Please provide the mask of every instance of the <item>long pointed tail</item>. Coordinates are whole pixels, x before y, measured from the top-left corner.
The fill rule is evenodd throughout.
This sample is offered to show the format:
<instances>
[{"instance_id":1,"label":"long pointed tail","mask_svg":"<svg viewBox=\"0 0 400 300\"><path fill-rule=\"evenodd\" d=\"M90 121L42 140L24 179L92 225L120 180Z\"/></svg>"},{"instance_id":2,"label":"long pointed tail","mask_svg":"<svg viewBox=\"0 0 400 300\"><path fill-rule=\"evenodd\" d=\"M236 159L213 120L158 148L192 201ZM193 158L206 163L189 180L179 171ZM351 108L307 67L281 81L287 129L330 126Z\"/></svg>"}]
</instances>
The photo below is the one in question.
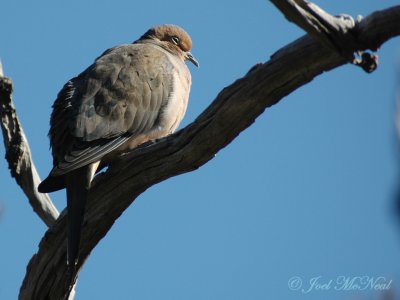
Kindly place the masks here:
<instances>
[{"instance_id":1,"label":"long pointed tail","mask_svg":"<svg viewBox=\"0 0 400 300\"><path fill-rule=\"evenodd\" d=\"M78 261L81 234L81 230L86 202L91 180L92 178L89 166L85 166L74 171L66 175L67 204L68 210L67 220L68 226L67 236L68 240L67 255L67 263L70 271L74 270Z\"/></svg>"}]
</instances>

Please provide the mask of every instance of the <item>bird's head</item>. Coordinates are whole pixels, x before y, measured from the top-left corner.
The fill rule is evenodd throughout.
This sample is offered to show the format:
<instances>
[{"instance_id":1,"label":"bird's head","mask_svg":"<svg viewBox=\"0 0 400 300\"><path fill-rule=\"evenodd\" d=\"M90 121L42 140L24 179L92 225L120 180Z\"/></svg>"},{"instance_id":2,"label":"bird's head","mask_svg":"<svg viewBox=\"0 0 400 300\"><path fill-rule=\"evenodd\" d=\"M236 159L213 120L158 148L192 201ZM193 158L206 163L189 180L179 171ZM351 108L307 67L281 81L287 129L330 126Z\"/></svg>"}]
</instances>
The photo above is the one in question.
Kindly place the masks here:
<instances>
[{"instance_id":1,"label":"bird's head","mask_svg":"<svg viewBox=\"0 0 400 300\"><path fill-rule=\"evenodd\" d=\"M193 63L197 67L199 67L199 64L190 51L192 47L192 42L190 37L185 30L178 26L169 24L162 25L156 26L148 30L137 42L142 42L148 40L152 41L159 45L166 50L181 57L183 60L187 60Z\"/></svg>"}]
</instances>

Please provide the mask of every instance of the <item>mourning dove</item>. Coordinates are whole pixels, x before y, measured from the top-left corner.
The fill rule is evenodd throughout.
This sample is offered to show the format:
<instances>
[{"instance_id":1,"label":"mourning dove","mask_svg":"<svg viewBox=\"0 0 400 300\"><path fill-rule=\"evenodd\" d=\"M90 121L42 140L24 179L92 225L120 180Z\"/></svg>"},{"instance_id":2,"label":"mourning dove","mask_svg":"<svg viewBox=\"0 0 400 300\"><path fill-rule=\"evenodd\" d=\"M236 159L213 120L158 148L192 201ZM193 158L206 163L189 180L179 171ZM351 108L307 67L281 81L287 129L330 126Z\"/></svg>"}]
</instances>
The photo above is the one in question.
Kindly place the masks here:
<instances>
[{"instance_id":1,"label":"mourning dove","mask_svg":"<svg viewBox=\"0 0 400 300\"><path fill-rule=\"evenodd\" d=\"M192 45L189 35L180 27L173 25L161 25L150 29L134 43L117 46L106 51L90 66L83 72L66 83L58 95L53 105L53 111L51 115L49 135L53 158L53 168L48 176L39 186L39 192L46 193L55 191L65 187L67 194L68 220L68 237L67 260L69 268L77 266L82 222L87 195L94 175L99 167L109 164L115 157L147 141L167 136L176 130L186 111L191 83L191 75L185 63L186 59L198 67L198 62L190 52Z\"/></svg>"}]
</instances>

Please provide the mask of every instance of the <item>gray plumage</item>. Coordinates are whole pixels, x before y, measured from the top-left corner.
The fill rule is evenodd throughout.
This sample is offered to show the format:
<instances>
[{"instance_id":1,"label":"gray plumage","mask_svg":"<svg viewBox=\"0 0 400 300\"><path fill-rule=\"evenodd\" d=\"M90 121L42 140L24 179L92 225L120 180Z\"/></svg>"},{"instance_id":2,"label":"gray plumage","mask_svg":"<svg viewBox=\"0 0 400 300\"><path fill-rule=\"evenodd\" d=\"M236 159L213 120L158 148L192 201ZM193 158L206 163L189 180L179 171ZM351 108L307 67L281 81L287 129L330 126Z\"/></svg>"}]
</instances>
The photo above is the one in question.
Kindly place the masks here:
<instances>
[{"instance_id":1,"label":"gray plumage","mask_svg":"<svg viewBox=\"0 0 400 300\"><path fill-rule=\"evenodd\" d=\"M183 117L186 110L191 82L191 76L184 60L189 60L197 66L197 62L189 51L192 45L190 38L184 30L174 25L163 25L152 28L133 44L120 45L106 51L88 68L79 75L67 82L59 93L53 107L50 123L49 135L52 151L54 167L47 178L39 186L39 192L50 192L67 187L68 219L68 265L77 263L81 225L87 196L92 178L98 166L106 165L122 153L144 142L165 136L175 131Z\"/></svg>"}]
</instances>

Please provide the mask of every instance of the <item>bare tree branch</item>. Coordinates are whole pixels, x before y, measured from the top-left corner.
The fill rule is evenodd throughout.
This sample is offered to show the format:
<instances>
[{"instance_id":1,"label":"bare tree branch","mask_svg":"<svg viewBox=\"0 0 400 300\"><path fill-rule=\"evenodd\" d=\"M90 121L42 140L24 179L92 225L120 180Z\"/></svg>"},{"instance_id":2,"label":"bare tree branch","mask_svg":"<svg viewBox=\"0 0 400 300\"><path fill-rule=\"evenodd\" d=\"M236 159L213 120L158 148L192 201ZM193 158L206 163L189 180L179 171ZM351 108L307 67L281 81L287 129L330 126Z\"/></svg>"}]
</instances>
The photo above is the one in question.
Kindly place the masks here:
<instances>
[{"instance_id":1,"label":"bare tree branch","mask_svg":"<svg viewBox=\"0 0 400 300\"><path fill-rule=\"evenodd\" d=\"M313 3L303 0L270 0L285 16L289 21L293 22L303 29L312 36L328 47L341 53L343 57L351 61L354 51L358 49L358 45L352 36L351 32L355 25L355 22L351 16L343 15L336 17L331 15Z\"/></svg>"},{"instance_id":2,"label":"bare tree branch","mask_svg":"<svg viewBox=\"0 0 400 300\"><path fill-rule=\"evenodd\" d=\"M6 152L6 157L11 173L28 198L30 203L34 210L47 226L52 226L59 215L58 211L47 194L42 194L37 191L37 187L41 180L33 163L28 142L16 113L12 98L12 83L10 79L3 76L2 67L0 63L0 105L1 125Z\"/></svg>"},{"instance_id":3,"label":"bare tree branch","mask_svg":"<svg viewBox=\"0 0 400 300\"><path fill-rule=\"evenodd\" d=\"M377 51L383 43L392 38L396 36L400 35L400 5L394 7L374 12L366 18L357 24L355 32L359 46L361 47L360 50L370 49L373 51Z\"/></svg>"},{"instance_id":4,"label":"bare tree branch","mask_svg":"<svg viewBox=\"0 0 400 300\"><path fill-rule=\"evenodd\" d=\"M293 22L303 29L327 47L337 51L348 61L360 67L365 71L369 73L373 72L377 67L378 56L363 50L369 49L375 51L381 43L386 40L383 35L381 40L374 40L366 41L368 46L362 47L363 43L359 38L362 28L366 26L366 22L361 22L362 17L356 22L351 16L342 14L338 16L333 16L326 12L316 5L305 0L269 0L278 8L279 8L289 21ZM387 29L390 24L385 24L385 20L371 16L368 22L376 23L377 21ZM399 31L399 26L393 28L389 32ZM386 15L389 12L376 12L375 15L382 13ZM372 41L378 46L375 47L370 46ZM390 12L396 14L395 9ZM397 24L391 24L393 27Z\"/></svg>"},{"instance_id":5,"label":"bare tree branch","mask_svg":"<svg viewBox=\"0 0 400 300\"><path fill-rule=\"evenodd\" d=\"M265 109L277 103L281 99L323 72L345 64L347 60L336 51L324 46L309 36L305 36L276 52L267 63L255 66L243 77L221 91L215 100L194 122L175 134L133 151L110 166L108 170L97 177L90 192L84 220L79 269L100 240L104 237L115 221L136 198L149 187L173 176L195 170L213 158L218 151L229 144L242 131L251 125ZM64 211L54 225L48 230L40 243L38 253L33 256L27 268L27 273L20 291L19 299L63 299L68 296L67 271L65 262L66 252L66 215ZM400 5L365 18L358 26L353 28L357 37L356 41L360 43L359 49L372 48L399 34L398 29L391 25L400 23Z\"/></svg>"}]
</instances>

